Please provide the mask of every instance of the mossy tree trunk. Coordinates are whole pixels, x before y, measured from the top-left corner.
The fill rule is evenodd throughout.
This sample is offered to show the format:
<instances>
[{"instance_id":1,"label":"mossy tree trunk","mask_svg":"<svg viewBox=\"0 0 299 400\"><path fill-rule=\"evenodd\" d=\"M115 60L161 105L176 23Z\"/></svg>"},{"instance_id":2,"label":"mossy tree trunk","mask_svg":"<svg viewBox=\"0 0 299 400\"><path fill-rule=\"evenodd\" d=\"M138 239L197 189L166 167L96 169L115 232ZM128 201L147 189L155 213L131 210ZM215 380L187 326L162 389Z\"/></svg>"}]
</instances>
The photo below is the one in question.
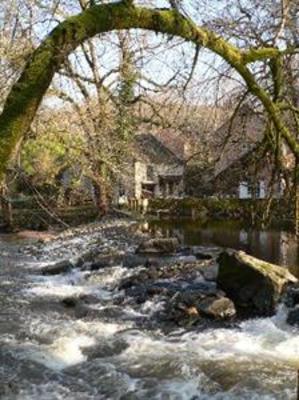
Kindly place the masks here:
<instances>
[{"instance_id":1,"label":"mossy tree trunk","mask_svg":"<svg viewBox=\"0 0 299 400\"><path fill-rule=\"evenodd\" d=\"M9 198L9 194L7 186L4 182L1 186L0 191L0 202L2 214L2 217L5 231L9 231L9 232L13 230L13 220L12 207L11 202Z\"/></svg>"},{"instance_id":2,"label":"mossy tree trunk","mask_svg":"<svg viewBox=\"0 0 299 400\"><path fill-rule=\"evenodd\" d=\"M212 31L196 25L191 21L174 10L154 9L133 6L129 0L123 2L93 6L59 24L48 36L35 51L25 67L21 76L10 92L0 118L0 182L3 178L8 164L19 142L29 129L40 103L50 84L55 73L59 68L63 60L81 43L97 34L115 30L139 28L181 37L198 45L206 48L219 55L239 73L246 83L249 91L260 100L277 130L286 141L295 155L299 157L299 145L296 139L296 135L291 132L283 118L283 113L279 106L273 101L270 94L258 84L248 65L253 62L278 58L283 55L277 48L271 47L243 50L232 45Z\"/></svg>"},{"instance_id":3,"label":"mossy tree trunk","mask_svg":"<svg viewBox=\"0 0 299 400\"><path fill-rule=\"evenodd\" d=\"M110 204L109 199L107 184L102 178L100 178L96 181L94 181L94 188L95 204L98 211L100 217L106 215L109 209Z\"/></svg>"},{"instance_id":4,"label":"mossy tree trunk","mask_svg":"<svg viewBox=\"0 0 299 400\"><path fill-rule=\"evenodd\" d=\"M294 200L294 204L295 226L295 230L297 239L299 239L299 160L297 157L296 162L295 168L294 185L294 194L293 192Z\"/></svg>"}]
</instances>

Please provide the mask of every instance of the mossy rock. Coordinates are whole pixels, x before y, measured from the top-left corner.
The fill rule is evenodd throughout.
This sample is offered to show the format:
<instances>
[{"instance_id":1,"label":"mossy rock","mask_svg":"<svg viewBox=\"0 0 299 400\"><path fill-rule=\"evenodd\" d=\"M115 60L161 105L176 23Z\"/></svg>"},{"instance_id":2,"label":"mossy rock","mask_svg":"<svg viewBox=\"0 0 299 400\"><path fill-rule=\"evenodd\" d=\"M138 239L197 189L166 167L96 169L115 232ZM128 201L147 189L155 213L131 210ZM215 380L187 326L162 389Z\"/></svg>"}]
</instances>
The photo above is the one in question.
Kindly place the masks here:
<instances>
[{"instance_id":1,"label":"mossy rock","mask_svg":"<svg viewBox=\"0 0 299 400\"><path fill-rule=\"evenodd\" d=\"M271 315L275 312L275 308L286 288L290 284L298 281L287 269L258 259L249 255L242 251L226 250L220 254L218 259L219 265L219 270L217 280L218 285L236 305L240 309L246 310L247 314L260 316Z\"/></svg>"}]
</instances>

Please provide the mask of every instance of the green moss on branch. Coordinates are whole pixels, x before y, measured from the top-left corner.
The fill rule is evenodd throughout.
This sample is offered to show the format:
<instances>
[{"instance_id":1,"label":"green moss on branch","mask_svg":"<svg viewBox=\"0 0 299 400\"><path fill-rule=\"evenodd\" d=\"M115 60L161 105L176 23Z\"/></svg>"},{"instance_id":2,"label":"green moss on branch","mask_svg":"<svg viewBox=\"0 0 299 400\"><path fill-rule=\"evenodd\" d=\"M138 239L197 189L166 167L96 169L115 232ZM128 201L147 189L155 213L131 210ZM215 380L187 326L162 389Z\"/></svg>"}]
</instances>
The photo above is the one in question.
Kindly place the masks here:
<instances>
[{"instance_id":1,"label":"green moss on branch","mask_svg":"<svg viewBox=\"0 0 299 400\"><path fill-rule=\"evenodd\" d=\"M182 37L186 40L209 49L220 56L239 72L246 82L250 91L259 98L273 119L276 126L282 130L289 144L299 153L299 148L288 131L279 120L279 114L265 91L257 85L246 64L267 57L276 57L278 49L252 49L244 53L213 32L197 26L174 10L149 9L141 7L134 7L131 1L127 0L119 3L105 4L88 8L80 14L69 18L56 27L36 50L27 64L19 80L13 87L8 97L2 114L0 118L0 182L8 163L18 143L28 130L40 103L62 61L80 44L85 40L97 34L115 30L138 28Z\"/></svg>"}]
</instances>

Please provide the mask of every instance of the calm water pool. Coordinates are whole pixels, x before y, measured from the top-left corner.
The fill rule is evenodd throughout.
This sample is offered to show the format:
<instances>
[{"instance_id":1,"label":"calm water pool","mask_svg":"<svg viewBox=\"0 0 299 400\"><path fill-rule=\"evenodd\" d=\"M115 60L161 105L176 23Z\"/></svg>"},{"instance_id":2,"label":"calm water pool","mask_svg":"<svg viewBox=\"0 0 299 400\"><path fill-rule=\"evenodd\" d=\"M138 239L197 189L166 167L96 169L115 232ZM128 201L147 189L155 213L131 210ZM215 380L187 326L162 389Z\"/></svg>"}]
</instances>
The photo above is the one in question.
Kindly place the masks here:
<instances>
[{"instance_id":1,"label":"calm water pool","mask_svg":"<svg viewBox=\"0 0 299 400\"><path fill-rule=\"evenodd\" d=\"M144 229L148 229L155 234L161 234L164 236L177 236L184 245L193 245L216 246L233 248L243 250L250 254L267 261L281 265L288 266L297 277L299 274L299 262L298 245L295 235L290 231L280 228L264 230L257 230L235 221L218 221L203 223L185 220L164 220L162 221L150 221L144 225Z\"/></svg>"}]
</instances>

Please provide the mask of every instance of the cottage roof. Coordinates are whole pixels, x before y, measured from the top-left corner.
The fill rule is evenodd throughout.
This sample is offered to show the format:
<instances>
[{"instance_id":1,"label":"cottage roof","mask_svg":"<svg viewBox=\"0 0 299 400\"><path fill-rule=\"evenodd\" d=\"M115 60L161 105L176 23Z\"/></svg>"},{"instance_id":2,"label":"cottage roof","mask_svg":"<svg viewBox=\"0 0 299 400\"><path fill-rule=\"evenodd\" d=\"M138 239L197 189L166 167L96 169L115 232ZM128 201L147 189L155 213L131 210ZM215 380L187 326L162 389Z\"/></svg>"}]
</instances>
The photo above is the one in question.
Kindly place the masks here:
<instances>
[{"instance_id":1,"label":"cottage roof","mask_svg":"<svg viewBox=\"0 0 299 400\"><path fill-rule=\"evenodd\" d=\"M185 144L190 140L189 135L183 134L179 131L172 128L168 128L166 129L159 129L155 130L152 134L166 147L174 154L179 158L182 160L185 158Z\"/></svg>"},{"instance_id":2,"label":"cottage roof","mask_svg":"<svg viewBox=\"0 0 299 400\"><path fill-rule=\"evenodd\" d=\"M136 153L136 158L150 164L173 164L178 165L184 162L171 150L167 147L159 140L155 136L151 134L137 134L134 141L134 145Z\"/></svg>"},{"instance_id":3,"label":"cottage roof","mask_svg":"<svg viewBox=\"0 0 299 400\"><path fill-rule=\"evenodd\" d=\"M265 121L261 116L241 110L234 118L227 121L215 132L215 143L216 151L218 154L217 160L214 171L214 177L216 177L244 157L249 154L262 142L264 135Z\"/></svg>"}]
</instances>

